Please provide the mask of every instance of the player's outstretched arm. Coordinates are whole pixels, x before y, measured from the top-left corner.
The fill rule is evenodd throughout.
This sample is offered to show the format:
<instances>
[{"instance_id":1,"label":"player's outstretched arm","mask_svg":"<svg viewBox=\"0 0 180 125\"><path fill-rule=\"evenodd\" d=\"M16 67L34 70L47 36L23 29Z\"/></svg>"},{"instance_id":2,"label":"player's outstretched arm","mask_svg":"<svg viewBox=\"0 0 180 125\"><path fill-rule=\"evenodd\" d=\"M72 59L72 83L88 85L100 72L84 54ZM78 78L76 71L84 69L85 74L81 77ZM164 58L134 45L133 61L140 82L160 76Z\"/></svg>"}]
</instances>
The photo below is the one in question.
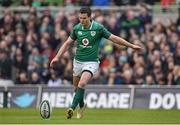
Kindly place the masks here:
<instances>
[{"instance_id":1,"label":"player's outstretched arm","mask_svg":"<svg viewBox=\"0 0 180 125\"><path fill-rule=\"evenodd\" d=\"M58 51L56 55L52 60L50 63L50 67L54 67L54 65L58 62L61 57L66 51L66 49L67 51L73 41L70 37L63 43L63 44L59 50Z\"/></svg>"},{"instance_id":2,"label":"player's outstretched arm","mask_svg":"<svg viewBox=\"0 0 180 125\"><path fill-rule=\"evenodd\" d=\"M138 45L132 44L122 38L115 35L111 34L109 38L108 39L113 42L119 45L124 45L128 47L132 48L136 50L142 50L142 48Z\"/></svg>"}]
</instances>

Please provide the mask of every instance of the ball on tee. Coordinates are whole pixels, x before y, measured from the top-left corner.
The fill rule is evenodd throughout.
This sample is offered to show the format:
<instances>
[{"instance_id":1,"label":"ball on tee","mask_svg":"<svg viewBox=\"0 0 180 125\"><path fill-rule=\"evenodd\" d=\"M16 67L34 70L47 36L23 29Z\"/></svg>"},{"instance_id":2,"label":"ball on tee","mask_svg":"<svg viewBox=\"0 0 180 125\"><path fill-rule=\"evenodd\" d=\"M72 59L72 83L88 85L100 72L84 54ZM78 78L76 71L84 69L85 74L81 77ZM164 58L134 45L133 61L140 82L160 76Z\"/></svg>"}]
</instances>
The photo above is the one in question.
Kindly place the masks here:
<instances>
[{"instance_id":1,"label":"ball on tee","mask_svg":"<svg viewBox=\"0 0 180 125\"><path fill-rule=\"evenodd\" d=\"M43 100L41 103L39 108L40 114L43 119L49 119L51 115L52 111L52 108L50 102L47 100Z\"/></svg>"}]
</instances>

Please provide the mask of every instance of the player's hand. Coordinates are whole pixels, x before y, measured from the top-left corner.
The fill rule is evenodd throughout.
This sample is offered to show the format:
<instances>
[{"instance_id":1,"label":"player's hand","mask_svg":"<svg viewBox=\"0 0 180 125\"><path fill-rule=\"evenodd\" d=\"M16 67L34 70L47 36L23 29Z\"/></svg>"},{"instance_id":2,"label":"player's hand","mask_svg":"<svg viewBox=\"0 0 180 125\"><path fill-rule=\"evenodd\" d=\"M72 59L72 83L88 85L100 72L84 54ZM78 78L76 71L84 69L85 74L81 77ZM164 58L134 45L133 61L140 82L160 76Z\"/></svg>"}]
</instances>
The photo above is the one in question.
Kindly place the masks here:
<instances>
[{"instance_id":1,"label":"player's hand","mask_svg":"<svg viewBox=\"0 0 180 125\"><path fill-rule=\"evenodd\" d=\"M59 58L58 57L54 57L50 63L50 67L52 68L59 62Z\"/></svg>"},{"instance_id":2,"label":"player's hand","mask_svg":"<svg viewBox=\"0 0 180 125\"><path fill-rule=\"evenodd\" d=\"M133 45L132 48L137 51L143 51L143 48L141 46L137 45Z\"/></svg>"}]
</instances>

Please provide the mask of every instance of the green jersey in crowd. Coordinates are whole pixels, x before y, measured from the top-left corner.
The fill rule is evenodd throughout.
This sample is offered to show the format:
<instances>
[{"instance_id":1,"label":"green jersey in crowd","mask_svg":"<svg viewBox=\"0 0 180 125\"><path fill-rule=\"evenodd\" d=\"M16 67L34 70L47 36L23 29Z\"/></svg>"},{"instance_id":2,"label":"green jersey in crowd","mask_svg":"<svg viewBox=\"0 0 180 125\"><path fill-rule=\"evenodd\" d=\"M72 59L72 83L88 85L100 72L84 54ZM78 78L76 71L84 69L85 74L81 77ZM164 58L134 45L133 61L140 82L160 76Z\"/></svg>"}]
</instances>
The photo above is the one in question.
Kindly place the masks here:
<instances>
[{"instance_id":1,"label":"green jersey in crowd","mask_svg":"<svg viewBox=\"0 0 180 125\"><path fill-rule=\"evenodd\" d=\"M99 54L99 44L101 40L101 38L105 38L108 39L111 34L104 26L100 24L95 21L92 21L90 28L86 29L80 23L75 26L74 26L73 30L70 35L71 39L76 40L77 42L77 48L76 52L75 59L79 61L99 61L98 52Z\"/></svg>"}]
</instances>

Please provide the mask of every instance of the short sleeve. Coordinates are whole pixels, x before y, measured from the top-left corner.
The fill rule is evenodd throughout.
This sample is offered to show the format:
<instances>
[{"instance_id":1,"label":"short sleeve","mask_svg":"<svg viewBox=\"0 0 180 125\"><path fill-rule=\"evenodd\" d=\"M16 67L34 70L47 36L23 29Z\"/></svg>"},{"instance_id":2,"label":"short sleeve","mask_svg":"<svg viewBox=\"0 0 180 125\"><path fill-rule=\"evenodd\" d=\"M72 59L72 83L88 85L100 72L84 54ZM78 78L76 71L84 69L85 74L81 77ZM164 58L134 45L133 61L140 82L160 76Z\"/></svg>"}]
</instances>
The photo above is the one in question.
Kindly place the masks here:
<instances>
[{"instance_id":1,"label":"short sleeve","mask_svg":"<svg viewBox=\"0 0 180 125\"><path fill-rule=\"evenodd\" d=\"M102 37L106 38L107 39L110 37L111 33L103 26L102 25L102 30L101 31Z\"/></svg>"},{"instance_id":2,"label":"short sleeve","mask_svg":"<svg viewBox=\"0 0 180 125\"><path fill-rule=\"evenodd\" d=\"M70 34L71 39L76 40L77 38L76 34L75 33L75 29L73 29L73 30Z\"/></svg>"}]
</instances>

